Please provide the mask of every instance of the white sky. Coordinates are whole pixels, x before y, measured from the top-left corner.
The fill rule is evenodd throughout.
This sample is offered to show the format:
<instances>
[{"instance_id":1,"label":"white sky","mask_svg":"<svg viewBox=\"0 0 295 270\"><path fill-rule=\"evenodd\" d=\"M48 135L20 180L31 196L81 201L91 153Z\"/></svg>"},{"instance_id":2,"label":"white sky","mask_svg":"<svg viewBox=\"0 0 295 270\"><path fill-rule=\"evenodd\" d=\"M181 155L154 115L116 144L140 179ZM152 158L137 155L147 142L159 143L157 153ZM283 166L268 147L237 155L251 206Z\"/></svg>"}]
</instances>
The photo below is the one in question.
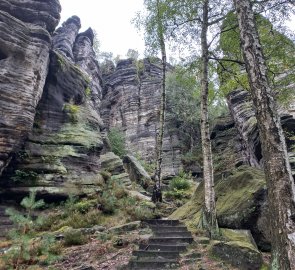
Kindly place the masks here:
<instances>
[{"instance_id":1,"label":"white sky","mask_svg":"<svg viewBox=\"0 0 295 270\"><path fill-rule=\"evenodd\" d=\"M114 57L120 54L123 59L129 49L137 49L143 57L144 49L144 44L143 37L139 35L135 27L131 24L131 20L135 17L136 12L140 10L143 6L143 0L60 0L61 6L62 6L61 21L62 22L73 15L76 15L80 17L82 26L81 31L85 30L90 27L96 30L101 46L101 51L113 52Z\"/></svg>"}]
</instances>

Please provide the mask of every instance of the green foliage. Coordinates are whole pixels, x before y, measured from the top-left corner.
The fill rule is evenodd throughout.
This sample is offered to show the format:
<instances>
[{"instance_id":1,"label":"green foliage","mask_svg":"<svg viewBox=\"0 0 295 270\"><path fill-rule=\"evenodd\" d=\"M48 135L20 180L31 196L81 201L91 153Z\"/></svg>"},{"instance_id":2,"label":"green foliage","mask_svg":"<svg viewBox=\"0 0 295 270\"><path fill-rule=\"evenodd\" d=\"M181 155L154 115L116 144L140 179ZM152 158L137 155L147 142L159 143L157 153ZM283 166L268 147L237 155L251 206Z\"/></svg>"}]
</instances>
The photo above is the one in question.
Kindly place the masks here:
<instances>
[{"instance_id":1,"label":"green foliage","mask_svg":"<svg viewBox=\"0 0 295 270\"><path fill-rule=\"evenodd\" d=\"M88 86L85 90L85 93L86 97L90 97L92 92L91 88L89 87Z\"/></svg>"},{"instance_id":2,"label":"green foliage","mask_svg":"<svg viewBox=\"0 0 295 270\"><path fill-rule=\"evenodd\" d=\"M10 178L15 182L19 182L25 184L35 184L38 178L38 174L37 173L33 171L17 170L16 169L15 174L13 177Z\"/></svg>"},{"instance_id":3,"label":"green foliage","mask_svg":"<svg viewBox=\"0 0 295 270\"><path fill-rule=\"evenodd\" d=\"M64 237L64 242L65 246L81 245L85 244L87 240L85 236L83 235L81 231L77 230L69 230L65 232Z\"/></svg>"},{"instance_id":4,"label":"green foliage","mask_svg":"<svg viewBox=\"0 0 295 270\"><path fill-rule=\"evenodd\" d=\"M33 219L32 213L34 210L39 209L44 206L44 201L40 200L36 201L36 192L31 192L29 196L24 198L21 202L21 206L24 207L26 212L24 214L9 208L6 212L9 216L15 227L10 233L10 237L12 242L12 246L9 251L5 254L4 258L8 266L12 266L14 270L15 269L21 269L21 264L28 263L32 264L37 262L41 262L44 264L48 264L54 261L58 258L56 254L52 253L51 248L54 244L54 238L49 235L46 235L41 238L34 238L34 230L36 226L42 224L43 220L41 218Z\"/></svg>"},{"instance_id":5,"label":"green foliage","mask_svg":"<svg viewBox=\"0 0 295 270\"><path fill-rule=\"evenodd\" d=\"M173 178L169 184L169 188L172 190L188 190L190 188L190 184L188 180L186 179L188 178L184 178L184 177L180 175L178 176L174 178Z\"/></svg>"},{"instance_id":6,"label":"green foliage","mask_svg":"<svg viewBox=\"0 0 295 270\"><path fill-rule=\"evenodd\" d=\"M272 86L278 93L278 99L281 104L288 106L289 103L295 96L294 90L289 87L295 78L294 72L295 60L295 46L292 40L275 30L269 20L260 15L256 15L256 20L258 27L259 34L269 73L267 75ZM225 58L234 60L233 62L227 61L220 61L219 70L219 75L221 83L221 89L224 94L226 94L233 90L240 88L247 90L249 87L248 77L243 64L243 57L240 45L239 32L238 28L232 26L237 25L237 19L235 14L231 12L224 21L222 27L224 31L220 39L220 48Z\"/></svg>"},{"instance_id":7,"label":"green foliage","mask_svg":"<svg viewBox=\"0 0 295 270\"><path fill-rule=\"evenodd\" d=\"M103 213L108 214L112 214L114 213L116 209L116 205L117 199L113 194L112 192L108 191L104 191L102 195L99 200L102 207L102 209Z\"/></svg>"},{"instance_id":8,"label":"green foliage","mask_svg":"<svg viewBox=\"0 0 295 270\"><path fill-rule=\"evenodd\" d=\"M109 139L112 152L121 157L122 157L127 153L125 145L125 136L123 132L116 128L111 128L108 134L108 139Z\"/></svg>"},{"instance_id":9,"label":"green foliage","mask_svg":"<svg viewBox=\"0 0 295 270\"><path fill-rule=\"evenodd\" d=\"M139 56L139 54L137 50L132 49L128 49L128 51L126 55L127 58L131 58L135 60L137 60Z\"/></svg>"},{"instance_id":10,"label":"green foliage","mask_svg":"<svg viewBox=\"0 0 295 270\"><path fill-rule=\"evenodd\" d=\"M63 108L63 112L64 111L69 115L70 119L71 122L73 123L77 123L78 121L78 114L80 110L80 107L78 105L67 103L68 104L64 104Z\"/></svg>"},{"instance_id":11,"label":"green foliage","mask_svg":"<svg viewBox=\"0 0 295 270\"><path fill-rule=\"evenodd\" d=\"M164 193L166 199L171 200L177 201L177 205L181 205L183 204L185 200L189 199L191 196L192 191L191 190L191 184L189 180L191 179L191 175L186 173L183 171L181 171L178 176L174 177L170 182L169 185L169 189L168 191Z\"/></svg>"}]
</instances>

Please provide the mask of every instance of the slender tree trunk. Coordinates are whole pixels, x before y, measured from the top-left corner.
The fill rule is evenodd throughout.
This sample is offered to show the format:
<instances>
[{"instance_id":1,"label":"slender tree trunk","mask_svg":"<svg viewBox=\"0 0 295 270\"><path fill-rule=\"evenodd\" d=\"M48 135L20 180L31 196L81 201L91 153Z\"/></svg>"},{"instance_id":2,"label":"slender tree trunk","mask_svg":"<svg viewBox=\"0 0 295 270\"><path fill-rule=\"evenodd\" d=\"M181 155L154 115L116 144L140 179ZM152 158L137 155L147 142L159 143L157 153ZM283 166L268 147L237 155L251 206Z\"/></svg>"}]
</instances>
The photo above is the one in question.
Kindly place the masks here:
<instances>
[{"instance_id":1,"label":"slender tree trunk","mask_svg":"<svg viewBox=\"0 0 295 270\"><path fill-rule=\"evenodd\" d=\"M280 270L295 270L295 194L294 181L292 177L285 141L276 107L273 93L269 85L267 74L267 69L255 23L254 14L251 5L250 0L234 0L239 22L240 35L250 86L252 98L256 109L256 114L262 147L264 162L264 167L268 189L269 217L271 229L272 259L272 264L271 269Z\"/></svg>"},{"instance_id":2,"label":"slender tree trunk","mask_svg":"<svg viewBox=\"0 0 295 270\"><path fill-rule=\"evenodd\" d=\"M209 89L208 74L208 70L209 58L207 37L208 29L208 25L209 1L205 0L203 4L203 12L202 29L201 36L202 58L201 100L201 138L203 157L203 173L205 192L205 205L200 222L200 226L207 230L209 233L211 238L219 234L216 213L215 193L214 188L213 166L209 124L208 115L208 95Z\"/></svg>"},{"instance_id":3,"label":"slender tree trunk","mask_svg":"<svg viewBox=\"0 0 295 270\"><path fill-rule=\"evenodd\" d=\"M163 146L164 128L165 121L166 101L166 70L167 62L165 41L164 38L162 20L160 13L160 4L159 0L157 0L157 17L158 29L157 29L162 59L162 83L161 96L160 105L159 128L159 132L157 133L156 150L156 166L155 179L158 183L159 187L161 186L161 174Z\"/></svg>"}]
</instances>

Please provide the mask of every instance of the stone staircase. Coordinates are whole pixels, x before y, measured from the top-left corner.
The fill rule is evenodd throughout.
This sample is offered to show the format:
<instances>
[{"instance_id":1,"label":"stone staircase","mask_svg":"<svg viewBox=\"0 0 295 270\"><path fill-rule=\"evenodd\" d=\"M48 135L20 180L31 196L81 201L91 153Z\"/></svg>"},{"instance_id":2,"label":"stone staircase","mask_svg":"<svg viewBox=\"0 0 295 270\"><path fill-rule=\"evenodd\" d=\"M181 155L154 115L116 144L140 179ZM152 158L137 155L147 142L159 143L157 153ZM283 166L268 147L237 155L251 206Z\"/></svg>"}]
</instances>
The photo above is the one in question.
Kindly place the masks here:
<instances>
[{"instance_id":1,"label":"stone staircase","mask_svg":"<svg viewBox=\"0 0 295 270\"><path fill-rule=\"evenodd\" d=\"M138 250L133 252L133 257L130 261L127 269L142 269L146 270L151 269L178 269L180 265L179 263L180 253L186 251L188 245L192 243L193 239L191 234L184 225L177 220L164 220L157 219L153 220L147 220L143 222L148 224L153 232L153 236L148 239L148 243L140 245Z\"/></svg>"},{"instance_id":2,"label":"stone staircase","mask_svg":"<svg viewBox=\"0 0 295 270\"><path fill-rule=\"evenodd\" d=\"M7 236L8 231L13 228L13 224L9 218L9 217L5 212L7 208L8 207L0 205L0 238Z\"/></svg>"}]
</instances>

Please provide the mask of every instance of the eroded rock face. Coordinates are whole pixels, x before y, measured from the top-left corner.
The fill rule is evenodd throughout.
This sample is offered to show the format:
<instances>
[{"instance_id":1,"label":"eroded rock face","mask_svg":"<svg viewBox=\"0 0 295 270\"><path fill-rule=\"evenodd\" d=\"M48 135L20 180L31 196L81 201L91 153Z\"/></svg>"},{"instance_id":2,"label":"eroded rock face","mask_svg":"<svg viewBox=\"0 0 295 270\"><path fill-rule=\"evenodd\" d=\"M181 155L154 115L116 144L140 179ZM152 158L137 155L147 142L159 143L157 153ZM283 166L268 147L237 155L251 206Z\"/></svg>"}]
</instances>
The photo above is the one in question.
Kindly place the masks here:
<instances>
[{"instance_id":1,"label":"eroded rock face","mask_svg":"<svg viewBox=\"0 0 295 270\"><path fill-rule=\"evenodd\" d=\"M158 129L157 125L160 102L161 78L161 69L160 62L152 62L148 59L137 62L131 59L119 61L115 70L110 69L110 74L105 75L105 84L103 101L102 106L102 117L108 129L115 127L120 129L125 132L127 148L134 154L139 154L143 159L152 164L155 158L156 133ZM175 121L167 117L165 126L165 131L163 147L163 178L177 174L181 167L181 152L179 140L177 132L171 132L172 128L168 129L168 125L176 125Z\"/></svg>"},{"instance_id":2,"label":"eroded rock face","mask_svg":"<svg viewBox=\"0 0 295 270\"><path fill-rule=\"evenodd\" d=\"M0 10L9 13L13 17L25 23L30 23L44 28L51 33L54 31L59 22L60 18L61 7L58 0L21 0L23 1L15 0L1 0L0 5Z\"/></svg>"},{"instance_id":3,"label":"eroded rock face","mask_svg":"<svg viewBox=\"0 0 295 270\"><path fill-rule=\"evenodd\" d=\"M38 191L39 195L56 198L66 197L70 194L79 195L91 193L106 183L99 173L101 169L100 155L104 146L104 137L101 133L103 126L99 113L99 107L101 95L101 80L99 67L95 59L95 55L92 47L94 34L91 29L78 35L79 25L79 18L72 16L55 34L53 48L50 54L50 66L42 97L38 105L33 130L24 146L5 173L5 179L14 179L5 183L5 194L18 194L27 192L32 188Z\"/></svg>"},{"instance_id":4,"label":"eroded rock face","mask_svg":"<svg viewBox=\"0 0 295 270\"><path fill-rule=\"evenodd\" d=\"M255 112L254 106L249 93L244 90L235 90L230 93L227 98L228 104L237 129L239 133L241 140L242 148L241 154L251 167L263 168L263 159L259 134ZM293 149L295 143L294 139L290 139L295 129L295 119L293 113L294 104L291 104L290 109L286 109L280 108L279 113L281 117L281 122L283 129L285 133L289 156L292 169L293 176L295 176L295 162L294 158L295 154Z\"/></svg>"},{"instance_id":5,"label":"eroded rock face","mask_svg":"<svg viewBox=\"0 0 295 270\"><path fill-rule=\"evenodd\" d=\"M14 153L18 151L23 143L32 127L35 115L35 109L41 97L47 74L49 61L49 52L51 45L51 38L48 31L53 31L59 21L60 6L58 0L40 1L17 1L11 0L7 1L4 0L0 2L0 89L1 96L0 101L0 175L5 167L8 165Z\"/></svg>"}]
</instances>

